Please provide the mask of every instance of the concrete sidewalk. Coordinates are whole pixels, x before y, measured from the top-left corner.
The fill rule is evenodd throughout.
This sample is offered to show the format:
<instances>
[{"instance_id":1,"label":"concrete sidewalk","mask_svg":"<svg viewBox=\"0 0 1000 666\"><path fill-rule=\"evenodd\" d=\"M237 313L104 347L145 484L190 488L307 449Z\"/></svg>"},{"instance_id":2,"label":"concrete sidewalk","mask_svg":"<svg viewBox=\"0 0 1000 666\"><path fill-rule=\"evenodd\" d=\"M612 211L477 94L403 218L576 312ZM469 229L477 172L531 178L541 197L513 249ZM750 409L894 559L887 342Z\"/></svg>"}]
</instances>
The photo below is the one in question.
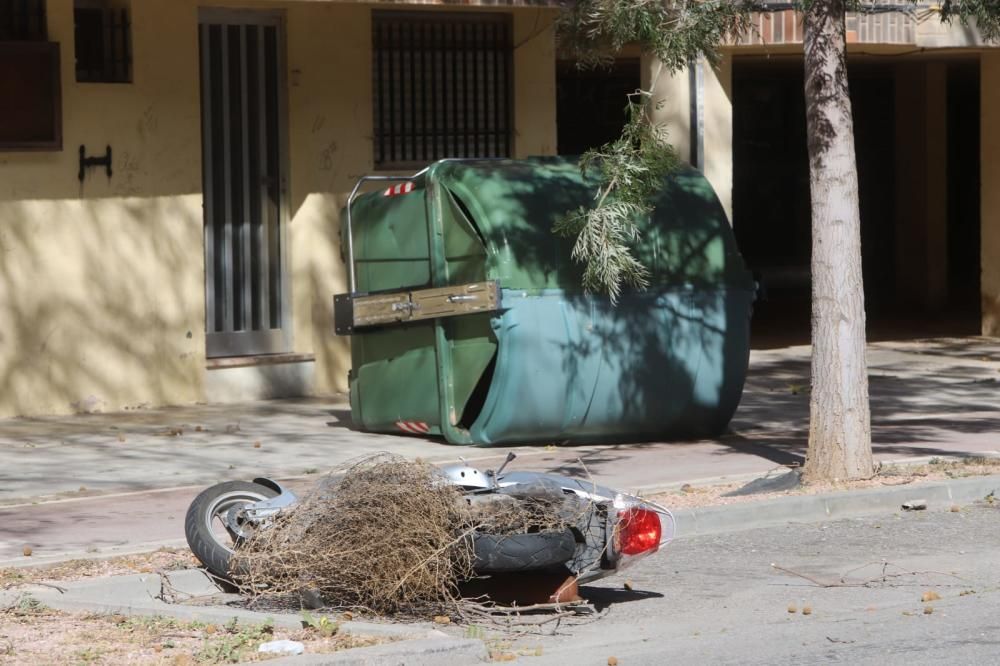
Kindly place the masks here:
<instances>
[{"instance_id":1,"label":"concrete sidewalk","mask_svg":"<svg viewBox=\"0 0 1000 666\"><path fill-rule=\"evenodd\" d=\"M224 479L261 475L286 477L326 470L351 459L381 450L436 461L501 459L509 448L525 459L520 464L556 471L581 472L575 460L581 457L593 476L633 489L709 477L749 474L801 461L808 431L809 348L792 348L753 352L744 397L726 438L705 441L553 447L549 442L497 449L453 446L420 437L366 434L351 429L349 406L341 399L308 399L174 408L63 417L0 420L0 504L85 495L205 484ZM1000 451L1000 341L980 338L872 344L869 355L875 453L880 459Z\"/></svg>"},{"instance_id":2,"label":"concrete sidewalk","mask_svg":"<svg viewBox=\"0 0 1000 666\"><path fill-rule=\"evenodd\" d=\"M40 557L182 540L183 512L198 488L222 480L267 476L308 478L360 456L381 450L442 463L462 457L481 466L498 464L508 449L457 447L416 437L364 434L351 429L348 406L341 401L313 399L175 408L119 413L0 421L0 563L19 557L23 545L32 545ZM608 485L645 492L708 478L733 478L764 473L777 466L802 462L808 429L809 348L754 351L745 393L729 434L722 439L690 442L560 446L545 442L515 448L520 468L590 475ZM1000 451L1000 340L965 338L872 344L869 353L875 455L882 461L941 455L972 455Z\"/></svg>"}]
</instances>

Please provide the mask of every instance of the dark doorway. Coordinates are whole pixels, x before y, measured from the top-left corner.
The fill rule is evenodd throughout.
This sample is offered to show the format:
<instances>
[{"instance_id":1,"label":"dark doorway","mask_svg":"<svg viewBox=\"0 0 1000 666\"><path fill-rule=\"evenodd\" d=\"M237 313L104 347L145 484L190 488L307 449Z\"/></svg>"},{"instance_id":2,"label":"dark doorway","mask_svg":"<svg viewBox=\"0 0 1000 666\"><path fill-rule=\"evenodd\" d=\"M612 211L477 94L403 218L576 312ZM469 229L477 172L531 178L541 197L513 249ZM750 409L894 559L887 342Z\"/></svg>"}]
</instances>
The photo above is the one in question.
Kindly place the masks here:
<instances>
[{"instance_id":1,"label":"dark doorway","mask_svg":"<svg viewBox=\"0 0 1000 666\"><path fill-rule=\"evenodd\" d=\"M579 69L574 62L560 61L557 66L557 150L560 155L577 155L612 141L620 136L626 117L627 96L641 87L639 59L620 59L608 68Z\"/></svg>"},{"instance_id":2,"label":"dark doorway","mask_svg":"<svg viewBox=\"0 0 1000 666\"><path fill-rule=\"evenodd\" d=\"M979 323L981 302L980 285L980 74L978 61L950 65L948 75L948 206L949 210L948 233L949 298L954 309Z\"/></svg>"},{"instance_id":3,"label":"dark doorway","mask_svg":"<svg viewBox=\"0 0 1000 666\"><path fill-rule=\"evenodd\" d=\"M948 66L948 165L948 302L942 311L931 313L915 308L899 297L899 277L896 270L898 233L909 233L897 225L897 201L920 188L896 177L900 170L897 141L924 141L924 136L897 133L896 70L901 60L894 58L858 58L848 61L858 166L864 281L869 338L886 339L943 334L969 334L978 331L979 276L979 83L978 66L958 61ZM748 264L765 282L768 300L756 305L754 319L754 344L762 347L809 341L811 288L810 279L811 228L802 64L801 56L734 59L733 74L733 220L735 234Z\"/></svg>"},{"instance_id":4,"label":"dark doorway","mask_svg":"<svg viewBox=\"0 0 1000 666\"><path fill-rule=\"evenodd\" d=\"M202 128L205 231L206 343L208 357L289 352L291 340L285 276L284 220L285 216L283 60L283 24L279 14L231 10L201 10L199 31L202 93Z\"/></svg>"}]
</instances>

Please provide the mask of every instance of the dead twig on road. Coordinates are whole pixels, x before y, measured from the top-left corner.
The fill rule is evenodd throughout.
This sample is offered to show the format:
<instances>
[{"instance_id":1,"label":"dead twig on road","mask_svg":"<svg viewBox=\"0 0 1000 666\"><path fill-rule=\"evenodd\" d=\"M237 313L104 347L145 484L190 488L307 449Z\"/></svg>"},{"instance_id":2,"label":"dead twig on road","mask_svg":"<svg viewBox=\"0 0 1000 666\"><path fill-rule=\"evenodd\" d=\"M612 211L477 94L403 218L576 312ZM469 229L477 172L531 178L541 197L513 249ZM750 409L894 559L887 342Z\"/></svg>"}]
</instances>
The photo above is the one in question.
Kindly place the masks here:
<instances>
[{"instance_id":1,"label":"dead twig on road","mask_svg":"<svg viewBox=\"0 0 1000 666\"><path fill-rule=\"evenodd\" d=\"M892 581L905 577L924 576L934 575L954 578L965 583L969 582L960 576L951 573L934 571L909 571L885 561L869 563L852 569L841 575L839 581L825 581L810 575L799 572L771 563L771 567L775 570L785 574L801 578L821 588L854 587L872 587L878 584L888 584ZM847 575L874 565L882 565L881 575L867 579L854 581L847 580ZM894 567L901 570L892 574L887 571L889 567Z\"/></svg>"},{"instance_id":2,"label":"dead twig on road","mask_svg":"<svg viewBox=\"0 0 1000 666\"><path fill-rule=\"evenodd\" d=\"M32 582L31 585L46 587L56 590L62 594L65 594L67 591L67 589L57 585L49 583L41 582Z\"/></svg>"},{"instance_id":3,"label":"dead twig on road","mask_svg":"<svg viewBox=\"0 0 1000 666\"><path fill-rule=\"evenodd\" d=\"M806 580L819 587L825 588L842 587L863 587L865 583L852 583L823 581L809 575L785 568L772 563L771 567L780 572Z\"/></svg>"},{"instance_id":4,"label":"dead twig on road","mask_svg":"<svg viewBox=\"0 0 1000 666\"><path fill-rule=\"evenodd\" d=\"M591 605L584 601L533 604L526 606L500 606L489 602L470 599L464 599L456 606L456 611L465 623L471 626L491 626L507 633L555 635L564 622L571 622L573 626L588 624L597 620L604 616L607 612L599 612Z\"/></svg>"}]
</instances>

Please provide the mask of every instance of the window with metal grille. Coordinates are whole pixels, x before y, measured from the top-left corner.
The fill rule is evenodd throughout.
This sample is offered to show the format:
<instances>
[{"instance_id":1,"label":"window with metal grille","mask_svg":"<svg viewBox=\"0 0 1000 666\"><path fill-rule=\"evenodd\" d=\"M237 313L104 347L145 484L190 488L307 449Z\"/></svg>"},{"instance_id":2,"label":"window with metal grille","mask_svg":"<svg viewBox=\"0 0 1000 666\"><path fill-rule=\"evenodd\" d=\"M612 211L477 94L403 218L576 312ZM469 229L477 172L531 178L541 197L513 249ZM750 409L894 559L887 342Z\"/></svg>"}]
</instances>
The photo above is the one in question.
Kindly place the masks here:
<instances>
[{"instance_id":1,"label":"window with metal grille","mask_svg":"<svg viewBox=\"0 0 1000 666\"><path fill-rule=\"evenodd\" d=\"M98 0L74 0L76 80L82 82L128 83L132 81L132 50L129 8L120 4Z\"/></svg>"},{"instance_id":2,"label":"window with metal grille","mask_svg":"<svg viewBox=\"0 0 1000 666\"><path fill-rule=\"evenodd\" d=\"M512 150L511 113L512 33L510 15L486 13L453 14L429 13L422 14L375 11L373 22L374 163L379 168L409 167L448 157L508 157Z\"/></svg>"},{"instance_id":3,"label":"window with metal grille","mask_svg":"<svg viewBox=\"0 0 1000 666\"><path fill-rule=\"evenodd\" d=\"M0 0L0 101L0 151L62 150L59 44L47 41L46 0Z\"/></svg>"},{"instance_id":4,"label":"window with metal grille","mask_svg":"<svg viewBox=\"0 0 1000 666\"><path fill-rule=\"evenodd\" d=\"M45 0L0 0L0 42L13 41L46 41L47 35Z\"/></svg>"}]
</instances>

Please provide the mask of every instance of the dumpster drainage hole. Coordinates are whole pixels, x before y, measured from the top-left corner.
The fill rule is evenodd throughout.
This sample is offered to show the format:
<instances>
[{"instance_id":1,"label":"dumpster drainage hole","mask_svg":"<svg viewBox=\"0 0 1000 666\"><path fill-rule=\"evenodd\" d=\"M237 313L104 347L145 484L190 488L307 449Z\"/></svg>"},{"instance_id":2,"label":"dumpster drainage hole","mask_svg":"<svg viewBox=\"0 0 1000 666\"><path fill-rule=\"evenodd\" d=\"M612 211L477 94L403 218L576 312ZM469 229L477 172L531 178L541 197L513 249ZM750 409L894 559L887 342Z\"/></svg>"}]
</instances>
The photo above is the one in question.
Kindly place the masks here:
<instances>
[{"instance_id":1,"label":"dumpster drainage hole","mask_svg":"<svg viewBox=\"0 0 1000 666\"><path fill-rule=\"evenodd\" d=\"M471 428L473 424L478 418L484 406L492 381L495 369L497 354L494 354L478 381L467 402L463 411L459 426L467 430Z\"/></svg>"}]
</instances>

